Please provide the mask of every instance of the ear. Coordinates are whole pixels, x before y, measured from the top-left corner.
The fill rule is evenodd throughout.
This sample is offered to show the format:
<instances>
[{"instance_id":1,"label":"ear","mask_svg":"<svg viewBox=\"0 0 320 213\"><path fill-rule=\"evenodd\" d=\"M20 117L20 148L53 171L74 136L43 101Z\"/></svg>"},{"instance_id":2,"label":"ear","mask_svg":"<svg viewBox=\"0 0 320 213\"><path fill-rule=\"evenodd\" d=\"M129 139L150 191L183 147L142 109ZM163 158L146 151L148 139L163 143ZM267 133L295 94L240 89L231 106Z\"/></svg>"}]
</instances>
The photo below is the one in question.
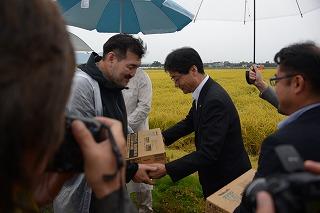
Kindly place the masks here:
<instances>
[{"instance_id":1,"label":"ear","mask_svg":"<svg viewBox=\"0 0 320 213\"><path fill-rule=\"evenodd\" d=\"M112 61L117 60L115 53L112 51L108 53L105 55L105 60L109 61L110 62L114 62Z\"/></svg>"},{"instance_id":2,"label":"ear","mask_svg":"<svg viewBox=\"0 0 320 213\"><path fill-rule=\"evenodd\" d=\"M293 89L295 93L295 94L299 94L305 91L306 87L306 83L304 77L301 75L297 75L293 77L292 82Z\"/></svg>"},{"instance_id":3,"label":"ear","mask_svg":"<svg viewBox=\"0 0 320 213\"><path fill-rule=\"evenodd\" d=\"M191 66L191 68L189 70L189 71L193 76L197 74L198 72L197 67L195 65Z\"/></svg>"}]
</instances>

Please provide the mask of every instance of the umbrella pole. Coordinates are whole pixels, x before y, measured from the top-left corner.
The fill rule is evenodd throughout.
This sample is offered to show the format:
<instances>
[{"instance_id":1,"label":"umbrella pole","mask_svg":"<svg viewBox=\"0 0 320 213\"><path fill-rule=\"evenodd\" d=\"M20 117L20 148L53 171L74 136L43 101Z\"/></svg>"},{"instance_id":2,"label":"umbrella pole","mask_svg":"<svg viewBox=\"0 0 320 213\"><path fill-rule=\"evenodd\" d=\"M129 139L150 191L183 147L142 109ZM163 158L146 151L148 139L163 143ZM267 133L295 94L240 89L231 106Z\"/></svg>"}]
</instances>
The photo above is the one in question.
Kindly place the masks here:
<instances>
[{"instance_id":1,"label":"umbrella pole","mask_svg":"<svg viewBox=\"0 0 320 213\"><path fill-rule=\"evenodd\" d=\"M255 65L255 43L256 45L255 39L255 35L256 27L255 23L256 19L256 11L255 4L255 0L254 1L254 17L253 21L254 27L253 34L254 32L253 41L254 41L253 46L253 62Z\"/></svg>"}]
</instances>

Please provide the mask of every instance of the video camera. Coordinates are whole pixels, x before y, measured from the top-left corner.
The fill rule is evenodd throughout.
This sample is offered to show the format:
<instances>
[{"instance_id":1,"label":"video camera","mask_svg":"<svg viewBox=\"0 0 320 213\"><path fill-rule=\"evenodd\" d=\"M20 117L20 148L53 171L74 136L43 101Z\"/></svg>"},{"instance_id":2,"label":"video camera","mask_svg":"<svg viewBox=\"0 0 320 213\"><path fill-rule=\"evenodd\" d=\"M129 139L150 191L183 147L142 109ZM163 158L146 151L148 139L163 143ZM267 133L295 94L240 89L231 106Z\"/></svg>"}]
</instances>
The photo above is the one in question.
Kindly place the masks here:
<instances>
[{"instance_id":1,"label":"video camera","mask_svg":"<svg viewBox=\"0 0 320 213\"><path fill-rule=\"evenodd\" d=\"M115 155L118 168L120 168L123 166L123 162L121 154L116 143L109 127L103 124L97 120L93 118L83 118L72 116L66 116L65 121L65 131L64 140L58 150L55 154L53 160L48 163L47 171L64 172L83 172L84 161L81 150L72 133L71 125L74 120L78 120L82 121L91 133L95 141L99 143L107 139L110 141L114 155Z\"/></svg>"},{"instance_id":2,"label":"video camera","mask_svg":"<svg viewBox=\"0 0 320 213\"><path fill-rule=\"evenodd\" d=\"M275 150L284 168L290 174L277 174L264 178L257 178L249 185L246 188L243 195L243 201L246 208L255 212L256 208L256 196L258 192L263 191L270 193L273 199L276 212L285 213L303 213L301 212L313 213L320 212L320 175L315 175L311 173L303 171L304 170L303 161L293 146L287 145L282 145L275 148Z\"/></svg>"}]
</instances>

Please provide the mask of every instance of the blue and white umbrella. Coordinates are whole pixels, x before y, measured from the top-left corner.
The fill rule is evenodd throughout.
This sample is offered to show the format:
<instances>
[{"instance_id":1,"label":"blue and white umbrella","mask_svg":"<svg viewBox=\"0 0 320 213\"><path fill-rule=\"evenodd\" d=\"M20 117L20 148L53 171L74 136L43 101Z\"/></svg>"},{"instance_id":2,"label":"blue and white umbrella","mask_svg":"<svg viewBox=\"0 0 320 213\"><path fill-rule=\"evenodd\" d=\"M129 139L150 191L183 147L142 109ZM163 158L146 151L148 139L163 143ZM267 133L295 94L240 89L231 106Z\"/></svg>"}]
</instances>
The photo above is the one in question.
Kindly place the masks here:
<instances>
[{"instance_id":1,"label":"blue and white umbrella","mask_svg":"<svg viewBox=\"0 0 320 213\"><path fill-rule=\"evenodd\" d=\"M115 33L119 32L131 34L136 34L140 32L144 34L150 34L167 33L179 31L184 27L191 22L193 18L193 14L183 8L172 0L57 0L57 1L61 8L64 17L68 25L74 26L90 30L96 29L99 32L106 32Z\"/></svg>"}]
</instances>

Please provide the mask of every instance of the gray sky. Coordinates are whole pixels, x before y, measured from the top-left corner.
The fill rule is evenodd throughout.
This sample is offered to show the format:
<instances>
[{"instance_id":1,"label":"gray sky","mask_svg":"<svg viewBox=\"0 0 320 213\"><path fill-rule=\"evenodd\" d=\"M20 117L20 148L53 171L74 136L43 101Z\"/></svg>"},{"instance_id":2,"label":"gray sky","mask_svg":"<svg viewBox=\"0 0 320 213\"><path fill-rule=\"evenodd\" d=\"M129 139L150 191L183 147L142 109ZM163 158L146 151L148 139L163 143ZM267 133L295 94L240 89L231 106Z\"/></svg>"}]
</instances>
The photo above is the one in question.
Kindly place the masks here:
<instances>
[{"instance_id":1,"label":"gray sky","mask_svg":"<svg viewBox=\"0 0 320 213\"><path fill-rule=\"evenodd\" d=\"M141 37L147 45L147 53L143 60L143 63L151 63L156 60L163 63L167 54L174 49L185 46L189 46L195 48L201 56L204 62L225 61L237 62L253 60L253 22L249 21L252 19L252 6L247 6L247 24L243 24L244 1L237 1L240 5L229 4L234 5L227 10L225 5L221 5L221 8L215 7L216 11L213 11L211 6L206 4L214 3L215 0L205 0L200 10L198 18L195 23L192 22L179 32L167 34L148 35L138 34L137 36ZM274 4L260 6L256 13L259 20L256 21L256 62L273 61L274 54L283 47L291 43L309 40L315 41L320 46L320 29L319 25L320 17L320 9L306 13L302 19L299 15L293 15L298 11L294 3L291 8L285 5L283 10L279 10L277 1L273 1ZM95 31L89 31L69 26L69 30L77 35L89 44L92 49L97 52L102 52L102 47L105 41L114 34L106 33L98 33ZM184 6L189 10L195 14L199 5L200 0L176 0L188 5ZM310 2L317 6L320 4L320 0L304 0ZM297 2L292 0L280 0L284 4L288 1ZM223 1L227 4L232 0ZM234 10L240 13L235 15ZM306 12L309 9L305 7ZM206 11L207 7L211 9ZM274 18L278 16L284 16L282 17ZM235 19L229 19L230 16ZM261 11L261 7L265 10ZM236 3L236 0L231 1ZM272 0L267 1L272 3ZM264 14L263 11L268 11Z\"/></svg>"}]
</instances>

